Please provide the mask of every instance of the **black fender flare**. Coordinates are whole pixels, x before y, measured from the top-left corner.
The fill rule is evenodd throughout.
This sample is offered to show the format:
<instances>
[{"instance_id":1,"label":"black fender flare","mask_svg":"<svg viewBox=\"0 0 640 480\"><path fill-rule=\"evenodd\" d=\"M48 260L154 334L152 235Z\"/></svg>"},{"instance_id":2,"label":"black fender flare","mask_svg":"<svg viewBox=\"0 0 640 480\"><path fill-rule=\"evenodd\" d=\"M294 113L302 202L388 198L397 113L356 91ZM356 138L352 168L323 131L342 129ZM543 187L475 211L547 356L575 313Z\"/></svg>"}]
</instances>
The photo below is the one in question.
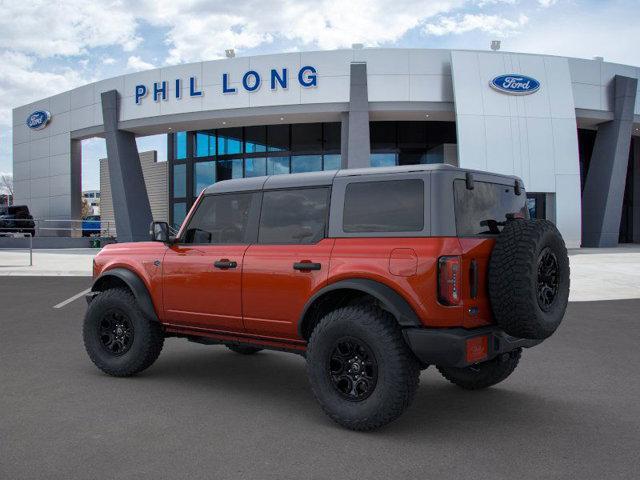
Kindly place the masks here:
<instances>
[{"instance_id":1,"label":"black fender flare","mask_svg":"<svg viewBox=\"0 0 640 480\"><path fill-rule=\"evenodd\" d=\"M110 278L116 278L125 283L132 292L141 311L147 318L153 321L159 322L159 320L149 292L143 280L135 273L125 268L116 268L103 272L94 282L90 292L102 292L101 285Z\"/></svg>"},{"instance_id":2,"label":"black fender flare","mask_svg":"<svg viewBox=\"0 0 640 480\"><path fill-rule=\"evenodd\" d=\"M388 311L395 317L399 325L403 327L419 327L423 325L418 316L408 302L402 296L389 286L374 280L357 278L340 281L327 285L314 294L305 304L298 321L298 333L300 338L304 338L303 330L304 320L309 310L316 300L325 294L332 291L346 289L359 291L370 295L378 300L384 307Z\"/></svg>"}]
</instances>

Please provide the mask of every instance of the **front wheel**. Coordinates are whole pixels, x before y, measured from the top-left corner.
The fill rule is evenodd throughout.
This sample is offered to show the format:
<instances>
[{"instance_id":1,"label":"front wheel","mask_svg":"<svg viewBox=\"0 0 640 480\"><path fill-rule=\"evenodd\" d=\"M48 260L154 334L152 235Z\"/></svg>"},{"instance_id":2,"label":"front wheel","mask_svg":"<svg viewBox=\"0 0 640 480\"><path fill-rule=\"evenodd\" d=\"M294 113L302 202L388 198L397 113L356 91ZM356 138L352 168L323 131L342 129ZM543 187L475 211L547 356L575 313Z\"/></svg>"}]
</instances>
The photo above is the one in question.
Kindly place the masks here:
<instances>
[{"instance_id":1,"label":"front wheel","mask_svg":"<svg viewBox=\"0 0 640 480\"><path fill-rule=\"evenodd\" d=\"M321 320L312 333L307 350L307 369L314 396L328 416L341 425L352 430L365 431L376 429L398 418L411 403L419 383L420 365L407 346L395 321L389 313L373 306L354 305L332 311Z\"/></svg>"},{"instance_id":2,"label":"front wheel","mask_svg":"<svg viewBox=\"0 0 640 480\"><path fill-rule=\"evenodd\" d=\"M444 378L456 385L467 390L475 390L487 388L503 381L514 371L518 364L521 356L521 349L517 349L507 353L503 354L489 361L463 368L445 367L438 366L437 368Z\"/></svg>"},{"instance_id":3,"label":"front wheel","mask_svg":"<svg viewBox=\"0 0 640 480\"><path fill-rule=\"evenodd\" d=\"M120 288L113 288L100 293L90 303L84 320L83 335L86 350L93 363L102 371L113 376L129 376L141 372L153 364L158 357L163 347L164 337L161 326L157 323L146 318L139 308L133 295L130 291Z\"/></svg>"}]
</instances>

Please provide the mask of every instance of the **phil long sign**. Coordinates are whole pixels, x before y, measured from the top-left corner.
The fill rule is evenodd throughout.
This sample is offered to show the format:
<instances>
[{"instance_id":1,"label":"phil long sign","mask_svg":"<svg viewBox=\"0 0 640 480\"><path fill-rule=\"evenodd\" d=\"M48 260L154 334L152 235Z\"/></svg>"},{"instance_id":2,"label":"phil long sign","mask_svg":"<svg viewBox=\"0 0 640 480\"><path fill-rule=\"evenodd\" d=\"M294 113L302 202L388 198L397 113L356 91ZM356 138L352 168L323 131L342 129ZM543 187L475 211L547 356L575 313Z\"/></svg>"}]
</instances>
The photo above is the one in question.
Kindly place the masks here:
<instances>
[{"instance_id":1,"label":"phil long sign","mask_svg":"<svg viewBox=\"0 0 640 480\"><path fill-rule=\"evenodd\" d=\"M263 88L267 88L272 91L281 90L286 90L289 86L290 81L296 82L303 88L317 87L318 80L316 68L308 65L300 68L291 76L294 80L290 80L288 68L273 68L266 72L260 72L253 70L248 70L238 78L232 78L230 73L222 73L219 84L212 88L225 95L234 94L241 90L251 93ZM172 98L179 99L183 96L196 97L202 96L204 91L200 86L203 82L194 76L185 79L179 78L168 81L155 82L151 85L141 84L136 85L134 95L136 104L140 105L147 96L152 98L155 102L168 100ZM185 87L183 94L183 83Z\"/></svg>"},{"instance_id":2,"label":"phil long sign","mask_svg":"<svg viewBox=\"0 0 640 480\"><path fill-rule=\"evenodd\" d=\"M539 81L531 77L519 74L505 74L493 78L489 83L493 89L502 93L513 95L525 95L532 94L539 90L541 85Z\"/></svg>"}]
</instances>

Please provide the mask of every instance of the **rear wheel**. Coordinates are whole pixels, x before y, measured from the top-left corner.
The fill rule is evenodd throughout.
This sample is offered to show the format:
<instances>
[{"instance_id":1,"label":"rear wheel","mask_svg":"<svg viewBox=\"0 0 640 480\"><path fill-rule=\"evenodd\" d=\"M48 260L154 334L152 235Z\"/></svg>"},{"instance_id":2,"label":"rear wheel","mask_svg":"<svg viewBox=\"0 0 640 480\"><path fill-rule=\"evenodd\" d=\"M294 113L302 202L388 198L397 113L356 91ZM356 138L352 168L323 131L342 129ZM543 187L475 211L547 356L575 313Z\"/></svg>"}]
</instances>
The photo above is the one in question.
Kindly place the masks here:
<instances>
[{"instance_id":1,"label":"rear wheel","mask_svg":"<svg viewBox=\"0 0 640 480\"><path fill-rule=\"evenodd\" d=\"M417 389L419 381L420 365L408 348L394 319L389 313L370 305L352 305L332 311L321 320L312 333L307 350L308 375L315 397L329 417L344 427L354 430L364 431L376 429L394 420L401 415L411 402Z\"/></svg>"},{"instance_id":2,"label":"rear wheel","mask_svg":"<svg viewBox=\"0 0 640 480\"><path fill-rule=\"evenodd\" d=\"M240 354L247 355L252 355L264 349L261 348L248 346L244 345L232 344L226 344L227 348L232 351Z\"/></svg>"},{"instance_id":3,"label":"rear wheel","mask_svg":"<svg viewBox=\"0 0 640 480\"><path fill-rule=\"evenodd\" d=\"M463 368L442 367L438 366L437 368L444 378L463 389L472 390L487 388L503 381L514 371L518 364L521 356L521 348L514 351L500 355L492 360Z\"/></svg>"},{"instance_id":4,"label":"rear wheel","mask_svg":"<svg viewBox=\"0 0 640 480\"><path fill-rule=\"evenodd\" d=\"M114 376L129 376L141 372L153 364L158 357L163 347L164 337L161 326L157 322L147 319L140 310L132 293L124 289L116 288L103 291L95 297L90 304L84 320L83 333L85 348L90 358L97 367L107 374Z\"/></svg>"}]
</instances>

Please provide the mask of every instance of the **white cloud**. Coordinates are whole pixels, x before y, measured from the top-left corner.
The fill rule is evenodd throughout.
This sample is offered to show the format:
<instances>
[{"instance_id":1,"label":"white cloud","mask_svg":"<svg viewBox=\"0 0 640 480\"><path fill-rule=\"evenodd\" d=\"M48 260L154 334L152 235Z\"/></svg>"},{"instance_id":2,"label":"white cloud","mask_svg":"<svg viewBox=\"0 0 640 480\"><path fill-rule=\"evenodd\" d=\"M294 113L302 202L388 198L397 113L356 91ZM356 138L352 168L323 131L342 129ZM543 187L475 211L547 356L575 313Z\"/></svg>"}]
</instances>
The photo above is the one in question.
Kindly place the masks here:
<instances>
[{"instance_id":1,"label":"white cloud","mask_svg":"<svg viewBox=\"0 0 640 480\"><path fill-rule=\"evenodd\" d=\"M521 30L523 26L527 24L529 20L527 16L523 14L512 20L498 15L474 14L467 14L460 16L443 16L438 18L436 22L426 24L424 27L424 32L431 35L441 36L452 34L462 34L477 30L489 34L504 37L515 34Z\"/></svg>"},{"instance_id":2,"label":"white cloud","mask_svg":"<svg viewBox=\"0 0 640 480\"><path fill-rule=\"evenodd\" d=\"M2 2L0 13L0 45L9 45L12 50L44 57L77 55L87 52L89 48L114 45L118 45L127 50L133 50L142 40L136 33L137 22L135 16L131 14L128 2L113 0L100 1L68 0L61 2L53 2L46 0Z\"/></svg>"},{"instance_id":3,"label":"white cloud","mask_svg":"<svg viewBox=\"0 0 640 480\"><path fill-rule=\"evenodd\" d=\"M112 65L116 63L116 59L112 57L106 57L102 59L102 63L106 65Z\"/></svg>"},{"instance_id":4,"label":"white cloud","mask_svg":"<svg viewBox=\"0 0 640 480\"><path fill-rule=\"evenodd\" d=\"M149 13L144 19L154 25L167 28L168 64L222 57L226 48L234 48L239 51L270 43L278 39L287 40L299 48L306 47L329 49L348 47L353 43L363 43L370 46L374 46L396 41L410 30L436 15L446 13L465 4L464 0L399 0L392 2L381 0L366 1L362 0L279 0L267 2L260 0L252 0L241 2L204 1L195 3L184 0L161 0L153 2L153 8L146 4L138 7Z\"/></svg>"},{"instance_id":5,"label":"white cloud","mask_svg":"<svg viewBox=\"0 0 640 480\"><path fill-rule=\"evenodd\" d=\"M127 69L132 71L136 71L147 70L155 68L156 67L152 64L143 60L140 56L130 56L127 61Z\"/></svg>"},{"instance_id":6,"label":"white cloud","mask_svg":"<svg viewBox=\"0 0 640 480\"><path fill-rule=\"evenodd\" d=\"M538 0L538 3L541 7L546 8L547 8L557 3L557 0Z\"/></svg>"},{"instance_id":7,"label":"white cloud","mask_svg":"<svg viewBox=\"0 0 640 480\"><path fill-rule=\"evenodd\" d=\"M62 69L57 72L40 71L34 68L35 59L24 54L10 51L0 52L0 64L2 68L0 75L0 124L11 125L10 117L12 108L74 88L89 81L79 73L71 69Z\"/></svg>"}]
</instances>

